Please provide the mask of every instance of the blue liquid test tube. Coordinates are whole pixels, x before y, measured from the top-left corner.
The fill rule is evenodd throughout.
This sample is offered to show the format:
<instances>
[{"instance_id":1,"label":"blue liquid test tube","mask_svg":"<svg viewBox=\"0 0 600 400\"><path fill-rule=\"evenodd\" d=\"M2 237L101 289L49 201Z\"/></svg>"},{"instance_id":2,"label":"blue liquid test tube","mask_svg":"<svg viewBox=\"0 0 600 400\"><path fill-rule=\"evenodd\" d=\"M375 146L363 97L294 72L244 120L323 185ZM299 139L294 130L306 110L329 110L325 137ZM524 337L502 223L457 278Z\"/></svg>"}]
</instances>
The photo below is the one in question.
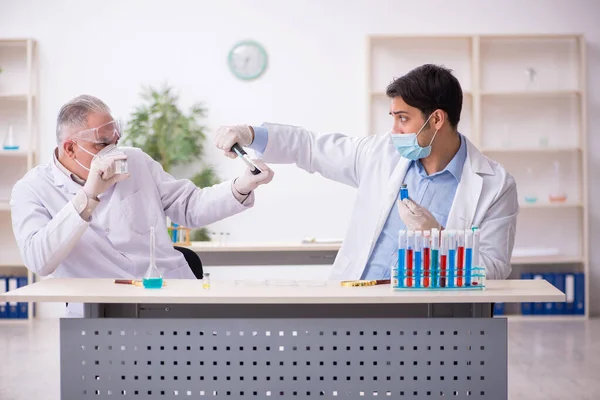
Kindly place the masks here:
<instances>
[{"instance_id":1,"label":"blue liquid test tube","mask_svg":"<svg viewBox=\"0 0 600 400\"><path fill-rule=\"evenodd\" d=\"M465 231L465 271L464 277L465 275L464 284L466 286L471 286L472 261L473 259L473 231L469 229Z\"/></svg>"},{"instance_id":2,"label":"blue liquid test tube","mask_svg":"<svg viewBox=\"0 0 600 400\"><path fill-rule=\"evenodd\" d=\"M406 184L402 184L401 186L400 193L400 200L408 199L409 198L408 193L407 185Z\"/></svg>"},{"instance_id":3,"label":"blue liquid test tube","mask_svg":"<svg viewBox=\"0 0 600 400\"><path fill-rule=\"evenodd\" d=\"M406 230L399 230L398 249L398 268L396 272L397 274L397 287L403 287L405 286L404 282L404 278L406 273L405 269L406 265L406 254L407 238L407 234Z\"/></svg>"},{"instance_id":4,"label":"blue liquid test tube","mask_svg":"<svg viewBox=\"0 0 600 400\"><path fill-rule=\"evenodd\" d=\"M452 230L448 231L448 287L455 287L456 260L456 232Z\"/></svg>"},{"instance_id":5,"label":"blue liquid test tube","mask_svg":"<svg viewBox=\"0 0 600 400\"><path fill-rule=\"evenodd\" d=\"M440 234L439 230L435 228L431 230L431 280L430 287L434 288L439 287L439 276L440 272L439 265L439 252Z\"/></svg>"},{"instance_id":6,"label":"blue liquid test tube","mask_svg":"<svg viewBox=\"0 0 600 400\"><path fill-rule=\"evenodd\" d=\"M179 225L175 223L173 223L172 226L174 228L172 232L172 239L173 243L177 243L178 241L178 233L179 233L178 229L177 229Z\"/></svg>"},{"instance_id":7,"label":"blue liquid test tube","mask_svg":"<svg viewBox=\"0 0 600 400\"><path fill-rule=\"evenodd\" d=\"M414 247L415 261L414 271L415 269L414 277L415 287L420 289L422 280L422 270L423 272L422 265L422 231L415 231L415 243Z\"/></svg>"}]
</instances>

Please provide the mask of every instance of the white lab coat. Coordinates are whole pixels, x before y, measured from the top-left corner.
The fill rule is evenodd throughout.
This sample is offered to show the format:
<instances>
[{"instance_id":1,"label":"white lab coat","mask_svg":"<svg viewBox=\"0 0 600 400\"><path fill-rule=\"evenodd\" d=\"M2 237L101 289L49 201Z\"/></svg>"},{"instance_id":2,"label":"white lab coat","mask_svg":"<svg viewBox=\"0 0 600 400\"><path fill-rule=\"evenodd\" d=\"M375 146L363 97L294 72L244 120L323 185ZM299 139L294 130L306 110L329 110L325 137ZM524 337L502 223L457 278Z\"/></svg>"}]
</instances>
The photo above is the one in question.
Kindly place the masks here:
<instances>
[{"instance_id":1,"label":"white lab coat","mask_svg":"<svg viewBox=\"0 0 600 400\"><path fill-rule=\"evenodd\" d=\"M254 197L248 198L243 205L233 196L230 181L199 190L190 180L177 180L163 170L162 166L138 148L118 147L128 155L129 178L112 186L108 191L99 196L100 202L92 213L91 222L84 221L70 201L82 188L56 166L52 160L29 171L13 188L11 199L12 224L15 237L26 267L35 273L43 276L87 278L115 278L138 279L142 278L149 264L149 233L151 225L156 227L156 264L165 278L195 278L181 253L175 250L165 227L166 215L174 222L187 227L198 227L206 225L238 213L253 205Z\"/></svg>"},{"instance_id":2,"label":"white lab coat","mask_svg":"<svg viewBox=\"0 0 600 400\"><path fill-rule=\"evenodd\" d=\"M325 177L358 189L354 207L342 246L335 260L330 280L351 280L360 278L391 209L396 199L410 161L401 157L393 145L389 133L381 136L350 137L339 134L316 134L299 127L271 124L265 124L268 130L268 142L262 158L269 163L295 163L301 168L311 173L317 172ZM472 143L467 140L467 156L461 177L449 215L446 229L468 229L475 225L481 229L480 244L480 259L490 279L505 279L511 271L510 260L513 250L517 216L519 209L515 179L498 163L482 155Z\"/></svg>"}]
</instances>

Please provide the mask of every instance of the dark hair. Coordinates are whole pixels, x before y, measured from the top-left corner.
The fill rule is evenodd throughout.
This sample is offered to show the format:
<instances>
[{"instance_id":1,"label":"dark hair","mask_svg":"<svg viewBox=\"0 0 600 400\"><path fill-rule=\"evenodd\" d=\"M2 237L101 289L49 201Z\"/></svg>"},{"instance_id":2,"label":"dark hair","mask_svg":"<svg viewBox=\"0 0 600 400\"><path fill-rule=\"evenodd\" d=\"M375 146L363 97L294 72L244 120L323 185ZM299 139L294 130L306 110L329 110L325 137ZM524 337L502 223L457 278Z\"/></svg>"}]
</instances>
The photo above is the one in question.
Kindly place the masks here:
<instances>
[{"instance_id":1,"label":"dark hair","mask_svg":"<svg viewBox=\"0 0 600 400\"><path fill-rule=\"evenodd\" d=\"M463 99L463 93L458 79L453 75L451 70L444 67L431 64L426 64L412 70L403 76L396 79L388 85L386 93L389 98L400 97L405 103L420 110L426 120L435 109L440 109L446 112L451 126L455 129L459 123Z\"/></svg>"}]
</instances>

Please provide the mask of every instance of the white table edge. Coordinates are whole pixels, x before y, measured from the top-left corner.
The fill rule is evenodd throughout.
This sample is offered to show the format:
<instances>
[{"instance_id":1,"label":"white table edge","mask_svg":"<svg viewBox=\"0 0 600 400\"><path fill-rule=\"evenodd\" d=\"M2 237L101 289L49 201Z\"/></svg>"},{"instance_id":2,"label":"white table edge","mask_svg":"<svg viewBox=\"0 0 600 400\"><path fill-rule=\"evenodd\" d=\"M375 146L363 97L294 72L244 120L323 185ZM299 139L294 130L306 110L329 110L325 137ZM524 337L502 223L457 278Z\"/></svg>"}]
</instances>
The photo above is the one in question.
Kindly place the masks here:
<instances>
[{"instance_id":1,"label":"white table edge","mask_svg":"<svg viewBox=\"0 0 600 400\"><path fill-rule=\"evenodd\" d=\"M282 286L236 286L231 282L214 282L210 290L201 289L201 281L191 280L168 280L165 289L153 291L127 285L115 285L111 279L48 279L0 295L0 301L17 302L71 302L94 303L201 304L387 304L432 303L557 302L565 301L564 294L544 280L510 281L488 281L489 287L484 290L461 291L457 290L449 291L394 292L386 285L369 287L343 288L330 281L327 286L314 287Z\"/></svg>"}]
</instances>

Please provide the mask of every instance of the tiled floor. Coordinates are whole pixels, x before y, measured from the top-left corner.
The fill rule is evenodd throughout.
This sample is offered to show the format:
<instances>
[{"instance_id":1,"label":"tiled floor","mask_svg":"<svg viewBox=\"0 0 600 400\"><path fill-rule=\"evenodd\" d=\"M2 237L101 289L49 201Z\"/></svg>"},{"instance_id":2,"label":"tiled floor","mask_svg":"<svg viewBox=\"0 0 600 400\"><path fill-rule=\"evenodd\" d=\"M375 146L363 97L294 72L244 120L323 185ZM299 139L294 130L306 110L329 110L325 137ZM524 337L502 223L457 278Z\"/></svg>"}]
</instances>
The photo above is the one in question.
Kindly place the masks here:
<instances>
[{"instance_id":1,"label":"tiled floor","mask_svg":"<svg viewBox=\"0 0 600 400\"><path fill-rule=\"evenodd\" d=\"M509 326L509 399L514 400L600 400L600 319L595 319L588 322L579 321L571 322L550 322L510 321ZM35 399L56 400L60 398L58 334L58 321L53 319L35 321L31 324L23 323L0 323L0 400L31 400Z\"/></svg>"}]
</instances>

